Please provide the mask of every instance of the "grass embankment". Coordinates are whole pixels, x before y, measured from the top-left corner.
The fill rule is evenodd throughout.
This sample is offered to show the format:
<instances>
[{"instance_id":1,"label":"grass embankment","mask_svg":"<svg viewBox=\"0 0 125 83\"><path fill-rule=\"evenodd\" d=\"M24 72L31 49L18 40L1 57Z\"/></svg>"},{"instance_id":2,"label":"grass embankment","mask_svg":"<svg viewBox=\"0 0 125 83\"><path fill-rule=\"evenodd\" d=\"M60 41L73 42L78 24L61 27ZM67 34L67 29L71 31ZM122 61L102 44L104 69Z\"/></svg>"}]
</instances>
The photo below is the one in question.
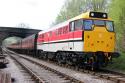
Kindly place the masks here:
<instances>
[{"instance_id":1,"label":"grass embankment","mask_svg":"<svg viewBox=\"0 0 125 83\"><path fill-rule=\"evenodd\" d=\"M120 57L116 58L113 59L113 64L110 64L107 68L111 70L115 70L116 71L125 73L125 52L123 53L122 51L120 54Z\"/></svg>"}]
</instances>

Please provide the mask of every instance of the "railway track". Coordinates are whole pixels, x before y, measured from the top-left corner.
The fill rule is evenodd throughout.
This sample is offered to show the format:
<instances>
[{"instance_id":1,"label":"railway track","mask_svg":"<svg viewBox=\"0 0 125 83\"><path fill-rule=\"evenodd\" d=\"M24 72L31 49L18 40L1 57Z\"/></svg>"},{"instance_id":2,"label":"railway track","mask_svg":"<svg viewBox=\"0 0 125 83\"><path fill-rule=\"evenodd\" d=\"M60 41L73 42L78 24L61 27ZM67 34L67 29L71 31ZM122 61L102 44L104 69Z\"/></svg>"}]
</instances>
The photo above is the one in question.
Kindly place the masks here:
<instances>
[{"instance_id":1,"label":"railway track","mask_svg":"<svg viewBox=\"0 0 125 83\"><path fill-rule=\"evenodd\" d=\"M100 74L99 72L99 77L107 79L112 80L117 83L125 83L125 74L119 72L113 71L106 69L100 69L100 71L98 71L103 73L104 74Z\"/></svg>"},{"instance_id":2,"label":"railway track","mask_svg":"<svg viewBox=\"0 0 125 83\"><path fill-rule=\"evenodd\" d=\"M93 71L79 68L72 66L71 66L67 65L69 66L65 65L56 63L53 64L58 65L59 65L59 66L67 68L78 71L82 73L85 73L90 74L95 76L99 76L97 77L101 78L113 81L116 83L125 83L125 74L119 72L113 71L106 69L100 69L97 71ZM51 63L53 62L49 61L47 62Z\"/></svg>"},{"instance_id":3,"label":"railway track","mask_svg":"<svg viewBox=\"0 0 125 83\"><path fill-rule=\"evenodd\" d=\"M81 73L87 73L87 74L91 74L91 75L98 76L99 78L103 78L103 79L111 80L111 81L114 81L115 83L125 83L125 74L119 73L118 72L110 71L110 70L102 69L98 71L90 71L90 70L79 69L79 68L76 68L72 66L59 65L59 66L65 67L65 68L69 68L73 70L75 70L81 72ZM25 59L30 60L31 60L25 57L22 58L25 58ZM48 62L51 63L51 62ZM22 57L22 56L21 56Z\"/></svg>"},{"instance_id":4,"label":"railway track","mask_svg":"<svg viewBox=\"0 0 125 83\"><path fill-rule=\"evenodd\" d=\"M11 75L8 73L0 71L0 83L11 83Z\"/></svg>"},{"instance_id":5,"label":"railway track","mask_svg":"<svg viewBox=\"0 0 125 83\"><path fill-rule=\"evenodd\" d=\"M74 66L69 66L63 65L59 64L61 65L55 63L53 64L55 65L64 67L70 69L78 71L81 73L85 73L90 74L95 76L99 76L97 77L101 78L113 81L116 83L125 83L125 74L119 73L120 72L115 72L110 70L102 69L100 71L96 72L82 69L73 67ZM19 57L22 57L28 60L34 62L32 63L36 63L36 62L37 61L32 60L31 56L29 59L29 57L21 56ZM52 64L53 62L50 61L46 62ZM41 65L41 64L39 63L37 63L37 64ZM46 65L43 65L41 66L44 66ZM55 72L57 72L56 70ZM37 60L38 60L38 59L37 58ZM51 69L50 68L50 70L51 70Z\"/></svg>"},{"instance_id":6,"label":"railway track","mask_svg":"<svg viewBox=\"0 0 125 83\"><path fill-rule=\"evenodd\" d=\"M69 72L68 70L67 73L67 74L66 73L62 71L60 71L59 70L58 68L53 69L47 66L40 63L39 62L40 62L37 58L37 60L32 60L31 56L30 58L29 58L25 56L19 56L22 58L26 59L26 60L36 64L43 67L48 70L48 68L50 72L51 71L59 74L58 75L62 74L61 75L61 77L66 78L64 79L72 80L73 83L74 82L80 83L84 82L84 81L82 80L85 80L86 83L90 83L94 76L95 79L96 78L101 79L96 81L95 80L94 78L93 82L94 83L101 83L99 82L104 83L113 83L117 81L111 80L113 81L106 81L108 80L104 81L100 81L100 80L104 80L103 76L101 76L103 75L95 72L94 72L86 70L80 69L76 69L75 71L75 75L74 72L71 72L73 74L71 75L72 74L68 75L67 75L68 73L69 74ZM90 78L90 81L87 81L86 80L87 79L84 79L82 79L82 75L83 76L85 76L81 74L85 74L85 73L91 75L94 75L92 77L90 76L89 80ZM70 72L72 70L73 71L74 71L74 67L68 66L60 65L62 66L63 66L63 67L62 70L63 70L64 66L65 67L67 67L65 68L69 70L70 69ZM119 81L119 82L116 83L119 83L125 83L121 81ZM104 78L110 80L112 79L106 78ZM80 74L81 76L81 78L80 76L79 78ZM71 80L70 82L68 83L71 83ZM88 80L88 77L86 77L87 78ZM38 60L38 62L36 61ZM59 66L58 64L57 66ZM77 75L78 73L78 76Z\"/></svg>"},{"instance_id":7,"label":"railway track","mask_svg":"<svg viewBox=\"0 0 125 83\"><path fill-rule=\"evenodd\" d=\"M31 74L33 78L38 82L36 83L85 83L74 78L67 75L65 75L65 74L50 68L44 65L39 64L31 60L25 61L27 60L22 59L22 61L17 58L21 58L20 57L16 57L11 55L11 57L15 60L26 70L27 70L27 72ZM42 74L43 74L42 76L39 74L37 73L40 73L41 70L42 71L43 71ZM33 65L34 65L34 67L32 66L32 68L31 67L31 66L30 67L28 66L27 65L31 65L32 64ZM38 70L38 71L39 72L36 71L34 71L34 69L33 68L37 69L36 70ZM49 76L48 78L47 75L44 74L46 74L50 75ZM43 75L44 75L47 77L43 77ZM27 64L26 66L26 63L29 63ZM39 69L40 69L40 71L39 71Z\"/></svg>"},{"instance_id":8,"label":"railway track","mask_svg":"<svg viewBox=\"0 0 125 83\"><path fill-rule=\"evenodd\" d=\"M18 64L17 63L18 67L20 65L22 67L21 70L21 72L23 67L23 73L25 70L25 75L27 73L31 76L31 80L35 82L33 83L37 82L38 83L45 83L40 77L39 79L39 75L38 77L33 71L32 73L32 70L27 67L27 66L16 59L15 57L11 56L11 58L15 60ZM28 79L29 79L29 78L28 77Z\"/></svg>"},{"instance_id":9,"label":"railway track","mask_svg":"<svg viewBox=\"0 0 125 83\"><path fill-rule=\"evenodd\" d=\"M75 66L66 65L55 63L51 61L48 61L46 62L53 63L56 65L60 65L59 66L67 68L81 72L81 73L85 73L90 74L95 76L99 76L97 77L101 78L113 81L116 83L125 83L125 74L119 72L113 71L106 69L100 69L97 71L86 70L86 69L74 67Z\"/></svg>"}]
</instances>

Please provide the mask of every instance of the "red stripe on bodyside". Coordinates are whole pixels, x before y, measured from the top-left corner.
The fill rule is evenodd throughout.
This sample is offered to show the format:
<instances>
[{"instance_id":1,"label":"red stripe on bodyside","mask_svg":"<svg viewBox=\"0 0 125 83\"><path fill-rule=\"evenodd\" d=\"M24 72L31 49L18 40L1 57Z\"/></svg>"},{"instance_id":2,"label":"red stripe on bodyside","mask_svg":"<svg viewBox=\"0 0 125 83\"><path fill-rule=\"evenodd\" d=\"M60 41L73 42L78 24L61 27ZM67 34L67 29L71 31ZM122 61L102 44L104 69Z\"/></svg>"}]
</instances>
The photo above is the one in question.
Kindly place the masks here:
<instances>
[{"instance_id":1,"label":"red stripe on bodyside","mask_svg":"<svg viewBox=\"0 0 125 83\"><path fill-rule=\"evenodd\" d=\"M73 39L80 38L82 39L83 35L82 37L83 33L82 35L83 31L84 30L80 30L72 32L71 32L64 34L56 36L56 35L50 37L46 37L43 42L42 39L38 37L38 43L46 42L50 42L54 41L63 40Z\"/></svg>"}]
</instances>

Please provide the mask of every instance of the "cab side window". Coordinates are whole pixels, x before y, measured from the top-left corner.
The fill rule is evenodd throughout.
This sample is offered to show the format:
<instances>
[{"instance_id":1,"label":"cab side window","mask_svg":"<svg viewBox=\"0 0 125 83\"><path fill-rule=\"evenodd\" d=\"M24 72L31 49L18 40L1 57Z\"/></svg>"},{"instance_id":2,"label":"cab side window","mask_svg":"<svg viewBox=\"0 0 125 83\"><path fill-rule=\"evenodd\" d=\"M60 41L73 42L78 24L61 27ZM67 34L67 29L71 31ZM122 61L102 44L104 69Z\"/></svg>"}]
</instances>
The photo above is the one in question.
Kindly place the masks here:
<instances>
[{"instance_id":1,"label":"cab side window","mask_svg":"<svg viewBox=\"0 0 125 83\"><path fill-rule=\"evenodd\" d=\"M75 23L75 31L78 30L82 30L83 26L83 20L81 18L80 20L76 20Z\"/></svg>"},{"instance_id":2,"label":"cab side window","mask_svg":"<svg viewBox=\"0 0 125 83\"><path fill-rule=\"evenodd\" d=\"M75 24L76 23L72 22L70 24L70 31L74 31L75 29L74 28Z\"/></svg>"},{"instance_id":3,"label":"cab side window","mask_svg":"<svg viewBox=\"0 0 125 83\"><path fill-rule=\"evenodd\" d=\"M92 30L92 24L93 26L92 21L92 20L84 20L84 30Z\"/></svg>"}]
</instances>

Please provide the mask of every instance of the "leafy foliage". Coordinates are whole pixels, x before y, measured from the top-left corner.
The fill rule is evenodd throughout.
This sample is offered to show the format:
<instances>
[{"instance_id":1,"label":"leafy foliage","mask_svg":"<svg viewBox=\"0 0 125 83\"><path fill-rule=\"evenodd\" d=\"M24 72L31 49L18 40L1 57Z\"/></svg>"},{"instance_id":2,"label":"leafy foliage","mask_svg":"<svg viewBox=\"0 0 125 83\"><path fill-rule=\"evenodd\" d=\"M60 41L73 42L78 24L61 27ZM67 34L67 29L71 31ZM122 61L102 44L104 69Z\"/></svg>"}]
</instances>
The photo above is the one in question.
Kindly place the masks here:
<instances>
[{"instance_id":1,"label":"leafy foliage","mask_svg":"<svg viewBox=\"0 0 125 83\"><path fill-rule=\"evenodd\" d=\"M121 56L117 58L114 58L113 60L113 64L109 64L107 68L111 70L118 71L124 73L125 73L125 55L124 57L125 53L122 53L121 51Z\"/></svg>"},{"instance_id":2,"label":"leafy foliage","mask_svg":"<svg viewBox=\"0 0 125 83\"><path fill-rule=\"evenodd\" d=\"M125 4L124 6L125 0L112 0L112 3L110 7L111 7L109 13L111 18L114 20L115 24L115 28L117 35L117 41L118 49L125 52L125 46L124 48L125 44L125 33L124 35L125 31Z\"/></svg>"},{"instance_id":3,"label":"leafy foliage","mask_svg":"<svg viewBox=\"0 0 125 83\"><path fill-rule=\"evenodd\" d=\"M55 22L53 23L54 25L69 19L78 15L84 12L89 11L104 11L108 12L108 5L110 2L110 0L66 0L66 1L60 12L57 17Z\"/></svg>"}]
</instances>

